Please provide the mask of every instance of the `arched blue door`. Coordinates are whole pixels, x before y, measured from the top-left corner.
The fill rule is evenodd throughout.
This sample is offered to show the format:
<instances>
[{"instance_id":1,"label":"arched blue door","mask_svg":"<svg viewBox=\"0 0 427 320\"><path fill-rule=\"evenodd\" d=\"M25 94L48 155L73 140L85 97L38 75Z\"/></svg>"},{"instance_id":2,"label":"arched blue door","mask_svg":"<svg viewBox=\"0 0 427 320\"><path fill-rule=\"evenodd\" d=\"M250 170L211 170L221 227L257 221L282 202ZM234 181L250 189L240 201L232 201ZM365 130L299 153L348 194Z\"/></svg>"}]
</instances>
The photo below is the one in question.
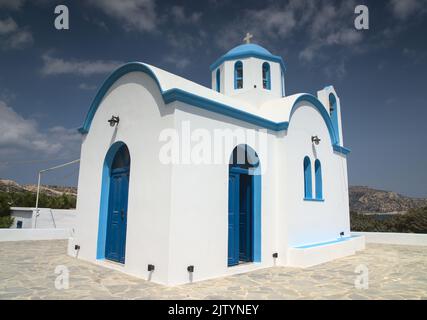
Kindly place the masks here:
<instances>
[{"instance_id":1,"label":"arched blue door","mask_svg":"<svg viewBox=\"0 0 427 320\"><path fill-rule=\"evenodd\" d=\"M228 227L228 266L233 266L243 262L260 261L260 176L258 171L259 163L258 157L255 152L248 146L242 145L235 148L230 160L229 171L229 190Z\"/></svg>"},{"instance_id":2,"label":"arched blue door","mask_svg":"<svg viewBox=\"0 0 427 320\"><path fill-rule=\"evenodd\" d=\"M108 212L107 229L105 251L105 256L107 259L122 263L126 262L125 261L126 233L127 225L127 217L128 195L129 184L130 164L130 158L128 148L123 144L116 152L111 168L110 177L109 197L108 202Z\"/></svg>"}]
</instances>

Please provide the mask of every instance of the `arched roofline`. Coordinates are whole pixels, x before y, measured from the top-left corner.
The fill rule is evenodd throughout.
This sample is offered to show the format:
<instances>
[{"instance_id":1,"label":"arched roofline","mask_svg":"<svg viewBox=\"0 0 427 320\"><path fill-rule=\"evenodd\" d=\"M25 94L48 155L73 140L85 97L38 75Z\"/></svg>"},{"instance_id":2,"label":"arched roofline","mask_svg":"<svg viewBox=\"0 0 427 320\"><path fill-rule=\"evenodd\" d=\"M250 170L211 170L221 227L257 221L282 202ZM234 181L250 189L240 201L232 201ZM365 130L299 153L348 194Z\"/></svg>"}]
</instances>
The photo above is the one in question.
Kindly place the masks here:
<instances>
[{"instance_id":1,"label":"arched roofline","mask_svg":"<svg viewBox=\"0 0 427 320\"><path fill-rule=\"evenodd\" d=\"M176 101L187 103L196 107L217 113L273 131L280 131L287 130L289 126L289 122L293 114L301 102L308 102L317 109L326 123L332 142L333 150L346 155L350 150L338 145L336 137L332 127L332 123L328 113L323 105L315 96L308 94L303 94L299 95L294 102L289 117L289 121L276 122L230 106L195 94L178 88L169 89L164 91L159 80L156 75L150 67L140 62L130 62L120 67L110 74L98 91L90 107L85 119L82 127L77 130L84 135L89 132L92 121L96 112L104 97L116 81L125 75L132 72L142 72L148 75L156 82L163 99L166 104Z\"/></svg>"},{"instance_id":2,"label":"arched roofline","mask_svg":"<svg viewBox=\"0 0 427 320\"><path fill-rule=\"evenodd\" d=\"M290 114L288 124L291 120L292 116L296 110L300 105L300 103L304 102L308 102L318 110L324 121L327 127L332 144L333 150L336 152L341 153L345 155L349 154L352 150L339 145L338 138L335 133L334 127L333 126L332 121L325 107L320 100L316 97L310 94L301 94L294 102Z\"/></svg>"},{"instance_id":3,"label":"arched roofline","mask_svg":"<svg viewBox=\"0 0 427 320\"><path fill-rule=\"evenodd\" d=\"M94 116L98 108L104 97L115 82L123 76L129 73L139 71L145 73L151 77L157 84L162 93L162 89L157 77L151 69L147 66L141 63L137 62L130 62L123 65L112 72L104 82L98 91L90 107L85 119L83 126L78 129L80 133L84 134L88 133Z\"/></svg>"},{"instance_id":4,"label":"arched roofline","mask_svg":"<svg viewBox=\"0 0 427 320\"><path fill-rule=\"evenodd\" d=\"M308 94L303 94L297 98L293 104L289 118L289 123L291 120L292 116L296 110L300 105L300 103L305 102L309 102L319 112L323 119L328 129L328 130L332 144L337 144L337 138L329 115L322 103L315 96Z\"/></svg>"}]
</instances>

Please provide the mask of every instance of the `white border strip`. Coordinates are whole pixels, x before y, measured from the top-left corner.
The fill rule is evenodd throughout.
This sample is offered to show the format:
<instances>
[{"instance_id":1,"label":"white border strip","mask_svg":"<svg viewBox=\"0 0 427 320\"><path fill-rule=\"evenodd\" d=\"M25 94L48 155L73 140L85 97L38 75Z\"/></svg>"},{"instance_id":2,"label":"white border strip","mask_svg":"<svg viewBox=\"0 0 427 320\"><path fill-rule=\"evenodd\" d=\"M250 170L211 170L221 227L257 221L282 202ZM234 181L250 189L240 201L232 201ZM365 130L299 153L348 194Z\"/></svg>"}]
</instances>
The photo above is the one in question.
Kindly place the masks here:
<instances>
[{"instance_id":1,"label":"white border strip","mask_svg":"<svg viewBox=\"0 0 427 320\"><path fill-rule=\"evenodd\" d=\"M397 233L375 232L351 232L352 235L361 235L365 236L366 243L394 244L399 245L408 245L427 246L427 234L403 233Z\"/></svg>"},{"instance_id":2,"label":"white border strip","mask_svg":"<svg viewBox=\"0 0 427 320\"><path fill-rule=\"evenodd\" d=\"M72 229L0 229L0 242L11 241L21 241L44 240L50 240L67 239L72 236Z\"/></svg>"}]
</instances>

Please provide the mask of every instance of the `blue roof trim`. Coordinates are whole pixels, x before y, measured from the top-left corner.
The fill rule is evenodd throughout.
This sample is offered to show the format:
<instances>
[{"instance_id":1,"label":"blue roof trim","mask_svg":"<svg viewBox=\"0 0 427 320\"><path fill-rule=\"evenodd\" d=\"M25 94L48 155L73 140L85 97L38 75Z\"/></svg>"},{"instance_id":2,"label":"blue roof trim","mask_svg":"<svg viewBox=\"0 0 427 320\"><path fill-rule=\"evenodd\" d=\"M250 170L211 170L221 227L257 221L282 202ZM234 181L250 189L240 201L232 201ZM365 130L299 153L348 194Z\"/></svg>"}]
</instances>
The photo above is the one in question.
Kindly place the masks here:
<instances>
[{"instance_id":1,"label":"blue roof trim","mask_svg":"<svg viewBox=\"0 0 427 320\"><path fill-rule=\"evenodd\" d=\"M326 109L320 101L314 96L310 94L301 94L295 101L290 114L289 120L289 122L292 117L293 114L298 107L299 102L308 102L315 106L316 108L319 112L324 120L329 132L331 139L333 145L338 145L338 139L336 136L334 128L330 117L329 114Z\"/></svg>"},{"instance_id":2,"label":"blue roof trim","mask_svg":"<svg viewBox=\"0 0 427 320\"><path fill-rule=\"evenodd\" d=\"M108 77L104 82L101 87L98 91L90 107L82 127L77 130L81 133L84 134L88 133L92 121L96 111L99 105L106 94L113 84L120 78L130 72L140 71L145 73L155 80L161 92L162 90L159 82L156 76L149 67L139 62L129 62L120 67L111 73Z\"/></svg>"},{"instance_id":3,"label":"blue roof trim","mask_svg":"<svg viewBox=\"0 0 427 320\"><path fill-rule=\"evenodd\" d=\"M333 145L333 150L336 152L346 155L350 153L352 151L349 148L343 147L336 144Z\"/></svg>"},{"instance_id":4,"label":"blue roof trim","mask_svg":"<svg viewBox=\"0 0 427 320\"><path fill-rule=\"evenodd\" d=\"M310 94L303 94L296 99L292 108L289 120L289 122L297 107L300 102L308 102L315 106L321 115L328 129L329 134L332 142L332 146L334 151L345 155L349 154L352 150L339 145L338 138L336 135L330 116L326 109L320 101L314 96Z\"/></svg>"},{"instance_id":5,"label":"blue roof trim","mask_svg":"<svg viewBox=\"0 0 427 320\"><path fill-rule=\"evenodd\" d=\"M285 70L286 72L286 67L282 57L269 54L259 53L261 52L251 50L240 53L225 54L214 62L214 63L210 65L210 71L214 70L225 61L242 59L244 58L253 57L279 63L284 72Z\"/></svg>"},{"instance_id":6,"label":"blue roof trim","mask_svg":"<svg viewBox=\"0 0 427 320\"><path fill-rule=\"evenodd\" d=\"M101 102L108 91L117 80L128 73L138 71L143 72L150 76L157 84L163 99L166 104L176 101L184 102L199 108L227 116L239 120L264 128L275 131L287 130L289 126L289 122L275 122L232 107L198 95L179 89L175 88L163 91L157 77L149 67L139 62L130 62L120 67L112 73L109 76L104 82L95 97L89 109L82 127L77 130L82 134L88 133L95 114ZM310 103L319 111L327 126L331 139L334 151L347 155L351 150L338 145L329 115L323 105L315 96L308 94L303 94L297 98L292 108L290 118L297 108L299 103L305 101Z\"/></svg>"},{"instance_id":7,"label":"blue roof trim","mask_svg":"<svg viewBox=\"0 0 427 320\"><path fill-rule=\"evenodd\" d=\"M288 122L277 123L252 114L206 98L175 88L163 92L163 98L166 104L174 101L178 101L186 103L202 109L221 114L258 126L275 131L287 130Z\"/></svg>"}]
</instances>

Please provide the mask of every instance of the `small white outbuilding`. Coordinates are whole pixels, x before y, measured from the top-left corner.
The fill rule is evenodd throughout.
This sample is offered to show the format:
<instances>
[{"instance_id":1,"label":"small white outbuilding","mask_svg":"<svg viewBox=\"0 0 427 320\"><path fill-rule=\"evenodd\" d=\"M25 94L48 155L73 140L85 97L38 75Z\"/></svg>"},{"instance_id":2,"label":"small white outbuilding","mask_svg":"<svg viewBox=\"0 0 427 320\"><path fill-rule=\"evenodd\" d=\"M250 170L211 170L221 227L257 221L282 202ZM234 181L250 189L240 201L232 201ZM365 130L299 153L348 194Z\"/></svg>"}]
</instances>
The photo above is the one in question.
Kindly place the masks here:
<instances>
[{"instance_id":1,"label":"small white outbuilding","mask_svg":"<svg viewBox=\"0 0 427 320\"><path fill-rule=\"evenodd\" d=\"M98 91L80 131L83 137L78 188L76 233L69 243L69 254L163 284L172 285L249 271L277 265L306 267L350 254L364 247L364 238L350 236L349 207L346 157L349 152L343 142L340 99L331 85L313 95L304 93L287 96L285 92L285 65L282 59L257 44L247 43L233 48L211 65L212 88L205 87L150 65L137 62L127 63L112 73Z\"/></svg>"}]
</instances>

